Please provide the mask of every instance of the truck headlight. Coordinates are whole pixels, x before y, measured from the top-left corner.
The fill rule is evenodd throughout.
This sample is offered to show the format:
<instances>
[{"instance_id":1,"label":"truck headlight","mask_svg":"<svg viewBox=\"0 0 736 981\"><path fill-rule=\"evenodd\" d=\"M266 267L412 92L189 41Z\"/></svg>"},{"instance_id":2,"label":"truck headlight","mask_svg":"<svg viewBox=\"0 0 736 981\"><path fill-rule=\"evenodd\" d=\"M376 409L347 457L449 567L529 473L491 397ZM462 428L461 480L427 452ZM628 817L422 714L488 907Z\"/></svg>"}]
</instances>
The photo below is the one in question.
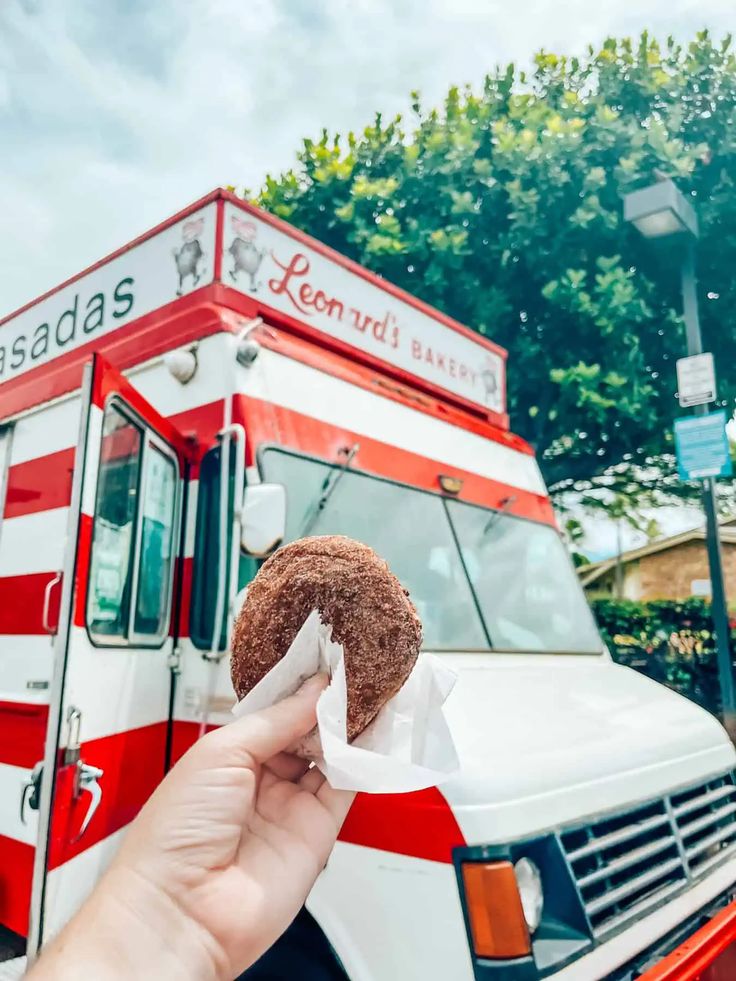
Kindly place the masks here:
<instances>
[{"instance_id":1,"label":"truck headlight","mask_svg":"<svg viewBox=\"0 0 736 981\"><path fill-rule=\"evenodd\" d=\"M524 915L530 934L534 934L542 918L544 899L542 880L540 872L536 864L530 858L522 857L513 866Z\"/></svg>"},{"instance_id":2,"label":"truck headlight","mask_svg":"<svg viewBox=\"0 0 736 981\"><path fill-rule=\"evenodd\" d=\"M536 978L545 978L587 952L593 945L591 930L576 883L557 834L546 834L539 837L506 844L460 846L452 850L469 943L477 978L496 978L496 968L500 977L525 981Z\"/></svg>"}]
</instances>

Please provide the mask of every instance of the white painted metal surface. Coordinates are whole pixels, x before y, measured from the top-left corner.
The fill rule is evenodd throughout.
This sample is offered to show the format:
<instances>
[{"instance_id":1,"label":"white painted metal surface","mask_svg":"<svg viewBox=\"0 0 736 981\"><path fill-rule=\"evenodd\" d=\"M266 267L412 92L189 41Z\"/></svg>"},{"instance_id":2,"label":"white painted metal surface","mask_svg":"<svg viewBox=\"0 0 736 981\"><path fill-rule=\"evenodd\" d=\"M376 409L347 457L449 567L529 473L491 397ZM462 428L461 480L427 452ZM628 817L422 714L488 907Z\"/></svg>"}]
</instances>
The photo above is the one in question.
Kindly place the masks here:
<instances>
[{"instance_id":1,"label":"white painted metal surface","mask_svg":"<svg viewBox=\"0 0 736 981\"><path fill-rule=\"evenodd\" d=\"M695 704L630 669L615 664L603 656L475 655L445 656L460 678L445 707L461 761L461 772L441 787L469 843L504 842L648 799L731 768L736 764L735 749L717 721Z\"/></svg>"}]
</instances>

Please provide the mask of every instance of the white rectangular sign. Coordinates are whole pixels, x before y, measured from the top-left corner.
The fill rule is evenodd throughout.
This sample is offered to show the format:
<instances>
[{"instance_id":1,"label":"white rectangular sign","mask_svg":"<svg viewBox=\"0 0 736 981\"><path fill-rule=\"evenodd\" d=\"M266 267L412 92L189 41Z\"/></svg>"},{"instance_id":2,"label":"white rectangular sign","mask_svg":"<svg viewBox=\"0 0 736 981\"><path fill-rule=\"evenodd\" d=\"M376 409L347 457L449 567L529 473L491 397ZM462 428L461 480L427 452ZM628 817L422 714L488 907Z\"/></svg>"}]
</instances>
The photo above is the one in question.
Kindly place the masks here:
<instances>
[{"instance_id":1,"label":"white rectangular sign","mask_svg":"<svg viewBox=\"0 0 736 981\"><path fill-rule=\"evenodd\" d=\"M179 297L213 281L215 250L216 204L211 203L102 265L0 324L0 384L100 337L107 335Z\"/></svg>"},{"instance_id":2,"label":"white rectangular sign","mask_svg":"<svg viewBox=\"0 0 736 981\"><path fill-rule=\"evenodd\" d=\"M264 304L309 325L320 332L494 412L505 412L504 360L498 353L396 296L255 215L227 201L224 216L222 282L262 300Z\"/></svg>"},{"instance_id":3,"label":"white rectangular sign","mask_svg":"<svg viewBox=\"0 0 736 981\"><path fill-rule=\"evenodd\" d=\"M702 596L706 597L711 596L712 592L711 583L710 579L695 579L691 581L691 595L697 597Z\"/></svg>"},{"instance_id":4,"label":"white rectangular sign","mask_svg":"<svg viewBox=\"0 0 736 981\"><path fill-rule=\"evenodd\" d=\"M687 407L708 403L716 400L716 385L714 363L712 352L700 354L678 359L677 368L678 397L680 406Z\"/></svg>"}]
</instances>

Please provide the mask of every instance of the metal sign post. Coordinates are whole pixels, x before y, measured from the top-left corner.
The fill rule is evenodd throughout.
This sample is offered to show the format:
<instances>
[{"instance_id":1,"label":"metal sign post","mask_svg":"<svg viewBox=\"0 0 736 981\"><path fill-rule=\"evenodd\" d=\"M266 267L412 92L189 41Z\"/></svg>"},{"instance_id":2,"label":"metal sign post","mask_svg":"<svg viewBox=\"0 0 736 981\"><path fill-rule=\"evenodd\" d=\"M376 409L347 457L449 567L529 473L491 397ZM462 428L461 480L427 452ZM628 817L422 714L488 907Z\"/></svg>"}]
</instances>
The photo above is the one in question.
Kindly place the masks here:
<instances>
[{"instance_id":1,"label":"metal sign post","mask_svg":"<svg viewBox=\"0 0 736 981\"><path fill-rule=\"evenodd\" d=\"M696 277L696 246L699 234L697 216L692 205L692 197L683 195L670 179L666 179L628 193L624 199L624 219L632 223L646 239L666 239L684 246L680 270L684 324L686 331L688 358L678 364L678 383L681 406L695 406L696 417L707 413L706 404L716 400L715 380L711 355L704 355L699 320ZM736 705L730 643L730 632L722 570L716 502L715 475L725 472L725 462L715 469L715 458L690 469L680 463L681 470L702 481L704 510L706 515L707 543L712 589L712 610L723 711L724 723L732 738L736 743ZM716 441L722 449L726 426Z\"/></svg>"},{"instance_id":2,"label":"metal sign post","mask_svg":"<svg viewBox=\"0 0 736 981\"><path fill-rule=\"evenodd\" d=\"M730 629L721 556L714 473L700 476L703 483L702 496L706 519L706 540L712 590L711 612L713 618L724 724L732 738L736 740L736 694L734 689L733 668L730 641ZM683 314L686 329L688 356L703 354L697 299L697 284L695 266L695 238L691 236L688 241L681 270L682 282ZM695 406L695 418L708 415L706 405L702 403ZM723 439L728 449L725 431L725 413L723 413Z\"/></svg>"}]
</instances>

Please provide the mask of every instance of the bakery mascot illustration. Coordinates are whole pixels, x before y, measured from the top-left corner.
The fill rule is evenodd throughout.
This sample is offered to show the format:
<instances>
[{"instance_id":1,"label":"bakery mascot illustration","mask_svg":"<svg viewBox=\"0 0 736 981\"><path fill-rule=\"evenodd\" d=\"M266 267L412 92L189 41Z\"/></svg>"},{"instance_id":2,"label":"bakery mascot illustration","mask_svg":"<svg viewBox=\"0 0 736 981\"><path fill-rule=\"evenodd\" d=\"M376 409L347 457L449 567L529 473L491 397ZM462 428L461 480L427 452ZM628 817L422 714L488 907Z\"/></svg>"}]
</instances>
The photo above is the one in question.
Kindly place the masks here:
<instances>
[{"instance_id":1,"label":"bakery mascot illustration","mask_svg":"<svg viewBox=\"0 0 736 981\"><path fill-rule=\"evenodd\" d=\"M266 249L259 248L255 243L257 228L253 222L243 220L237 216L232 216L231 222L235 236L228 249L228 253L232 258L232 266L229 272L233 281L237 282L240 272L245 273L249 279L249 290L256 293L259 286L256 277L261 264L266 254Z\"/></svg>"},{"instance_id":2,"label":"bakery mascot illustration","mask_svg":"<svg viewBox=\"0 0 736 981\"><path fill-rule=\"evenodd\" d=\"M178 249L174 248L173 253L176 264L179 280L177 296L181 296L184 290L184 280L191 275L194 288L199 283L201 276L199 266L205 255L199 240L204 229L204 217L191 221L185 222L182 228L183 243Z\"/></svg>"},{"instance_id":3,"label":"bakery mascot illustration","mask_svg":"<svg viewBox=\"0 0 736 981\"><path fill-rule=\"evenodd\" d=\"M484 391L484 400L487 406L491 406L495 404L498 398L499 384L497 369L494 363L488 358L480 372L480 376Z\"/></svg>"}]
</instances>

